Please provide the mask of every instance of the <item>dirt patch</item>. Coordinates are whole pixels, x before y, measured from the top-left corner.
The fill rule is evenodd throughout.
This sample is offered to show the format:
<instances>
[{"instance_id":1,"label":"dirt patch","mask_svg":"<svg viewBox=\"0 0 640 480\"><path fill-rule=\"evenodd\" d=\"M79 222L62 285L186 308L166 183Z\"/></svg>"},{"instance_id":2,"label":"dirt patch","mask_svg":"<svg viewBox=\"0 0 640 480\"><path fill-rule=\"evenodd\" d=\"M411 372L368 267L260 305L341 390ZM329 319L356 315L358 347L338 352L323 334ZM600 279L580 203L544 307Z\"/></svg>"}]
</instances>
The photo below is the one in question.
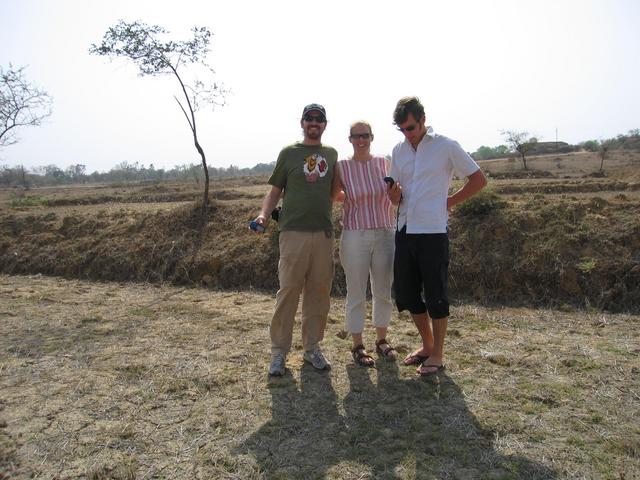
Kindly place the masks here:
<instances>
[{"instance_id":1,"label":"dirt patch","mask_svg":"<svg viewBox=\"0 0 640 480\"><path fill-rule=\"evenodd\" d=\"M446 371L427 380L415 376L415 369L377 359L377 369L358 368L351 361L348 339L342 334L344 302L334 298L323 348L334 366L330 372L317 372L303 364L297 325L284 379L267 380L268 326L275 298L254 292L220 292L143 284L96 283L39 276L0 276L0 472L4 478L327 478L341 480L356 478L532 478L633 478L640 474L637 419L639 403L640 344L635 331L639 317L580 311L535 310L457 305L452 309ZM389 338L403 355L416 345L416 332L408 317L394 314ZM374 334L368 319L364 342L371 349Z\"/></svg>"}]
</instances>

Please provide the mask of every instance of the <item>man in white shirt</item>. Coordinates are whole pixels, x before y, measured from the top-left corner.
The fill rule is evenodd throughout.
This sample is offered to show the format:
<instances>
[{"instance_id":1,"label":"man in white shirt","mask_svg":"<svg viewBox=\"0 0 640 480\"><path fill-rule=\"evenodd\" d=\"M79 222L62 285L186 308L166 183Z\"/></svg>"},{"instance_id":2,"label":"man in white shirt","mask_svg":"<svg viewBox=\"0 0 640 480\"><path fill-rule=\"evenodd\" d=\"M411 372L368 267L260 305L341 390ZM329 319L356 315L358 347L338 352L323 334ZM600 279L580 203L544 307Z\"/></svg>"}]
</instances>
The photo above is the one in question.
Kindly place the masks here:
<instances>
[{"instance_id":1,"label":"man in white shirt","mask_svg":"<svg viewBox=\"0 0 640 480\"><path fill-rule=\"evenodd\" d=\"M391 175L395 182L389 187L388 195L394 205L399 205L394 266L394 287L398 311L409 310L422 339L422 347L409 354L404 360L404 365L420 365L417 372L424 376L436 373L444 368L444 347L449 315L449 304L447 296L447 283L449 259L447 225L449 209L480 191L488 182L476 162L456 142L444 136L433 133L433 129L425 124L426 120L424 108L417 97L404 97L398 101L394 113L394 122L406 138L393 149ZM452 195L447 194L454 173L460 178L467 178L464 186Z\"/></svg>"}]
</instances>

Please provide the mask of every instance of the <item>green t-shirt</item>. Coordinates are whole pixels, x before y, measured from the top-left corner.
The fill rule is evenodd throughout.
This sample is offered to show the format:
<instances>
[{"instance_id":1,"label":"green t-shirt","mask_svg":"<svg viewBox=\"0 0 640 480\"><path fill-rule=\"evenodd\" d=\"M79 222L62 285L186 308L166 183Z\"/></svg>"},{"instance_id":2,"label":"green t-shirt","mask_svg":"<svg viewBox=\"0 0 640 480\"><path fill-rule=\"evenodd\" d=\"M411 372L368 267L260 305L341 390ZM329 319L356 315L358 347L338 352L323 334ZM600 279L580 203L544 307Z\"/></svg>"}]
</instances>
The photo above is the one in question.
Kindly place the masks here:
<instances>
[{"instance_id":1,"label":"green t-shirt","mask_svg":"<svg viewBox=\"0 0 640 480\"><path fill-rule=\"evenodd\" d=\"M303 231L329 231L333 229L331 214L332 209L331 194L331 189L337 158L337 152L334 148L323 145L305 145L298 142L282 149L277 160L276 165L268 183L276 187L284 190L284 195L282 209L278 223L280 231L292 230Z\"/></svg>"}]
</instances>

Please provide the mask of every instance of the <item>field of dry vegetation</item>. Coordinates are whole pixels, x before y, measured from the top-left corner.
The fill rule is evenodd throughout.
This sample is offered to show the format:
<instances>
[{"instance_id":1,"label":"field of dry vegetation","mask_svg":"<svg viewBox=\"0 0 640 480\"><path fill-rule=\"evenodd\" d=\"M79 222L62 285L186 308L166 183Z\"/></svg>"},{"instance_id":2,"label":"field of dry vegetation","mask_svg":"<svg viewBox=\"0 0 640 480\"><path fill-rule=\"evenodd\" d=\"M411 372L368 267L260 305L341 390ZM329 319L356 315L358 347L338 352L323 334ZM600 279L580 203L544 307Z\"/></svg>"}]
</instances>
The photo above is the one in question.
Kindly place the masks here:
<instances>
[{"instance_id":1,"label":"field of dry vegetation","mask_svg":"<svg viewBox=\"0 0 640 480\"><path fill-rule=\"evenodd\" d=\"M375 369L357 368L351 361L343 328L344 275L337 264L332 307L324 347L334 369L319 373L303 365L297 328L285 378L267 379L268 327L277 286L277 235L272 227L265 236L248 235L246 224L256 214L265 191L265 178L228 180L212 184L212 208L204 225L193 202L200 195L197 185L174 184L81 186L0 192L0 479L13 478L392 479L640 478L640 342L637 329L640 304L640 154L614 151L601 176L595 154L575 154L532 158L526 175L517 161L485 161L482 166L491 176L489 191L457 209L451 218L453 310L448 345L447 369L438 378L419 379L412 368L379 360ZM394 316L390 338L404 354L416 344L416 332L407 315Z\"/></svg>"}]
</instances>

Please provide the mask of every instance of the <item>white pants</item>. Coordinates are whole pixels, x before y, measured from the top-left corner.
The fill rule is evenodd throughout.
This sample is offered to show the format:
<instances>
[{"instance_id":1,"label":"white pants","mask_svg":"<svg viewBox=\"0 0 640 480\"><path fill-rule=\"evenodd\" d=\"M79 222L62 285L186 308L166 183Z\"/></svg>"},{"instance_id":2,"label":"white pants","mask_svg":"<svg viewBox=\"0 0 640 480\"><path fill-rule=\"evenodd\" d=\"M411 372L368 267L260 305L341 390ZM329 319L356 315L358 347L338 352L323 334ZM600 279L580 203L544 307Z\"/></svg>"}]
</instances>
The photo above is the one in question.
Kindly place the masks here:
<instances>
[{"instance_id":1,"label":"white pants","mask_svg":"<svg viewBox=\"0 0 640 480\"><path fill-rule=\"evenodd\" d=\"M362 333L366 315L366 298L367 284L370 276L373 304L373 322L376 327L388 327L392 313L391 288L393 277L394 241L394 231L389 229L373 229L369 230L343 230L340 243L340 259L345 272L347 289L346 310L346 330L350 333Z\"/></svg>"}]
</instances>

